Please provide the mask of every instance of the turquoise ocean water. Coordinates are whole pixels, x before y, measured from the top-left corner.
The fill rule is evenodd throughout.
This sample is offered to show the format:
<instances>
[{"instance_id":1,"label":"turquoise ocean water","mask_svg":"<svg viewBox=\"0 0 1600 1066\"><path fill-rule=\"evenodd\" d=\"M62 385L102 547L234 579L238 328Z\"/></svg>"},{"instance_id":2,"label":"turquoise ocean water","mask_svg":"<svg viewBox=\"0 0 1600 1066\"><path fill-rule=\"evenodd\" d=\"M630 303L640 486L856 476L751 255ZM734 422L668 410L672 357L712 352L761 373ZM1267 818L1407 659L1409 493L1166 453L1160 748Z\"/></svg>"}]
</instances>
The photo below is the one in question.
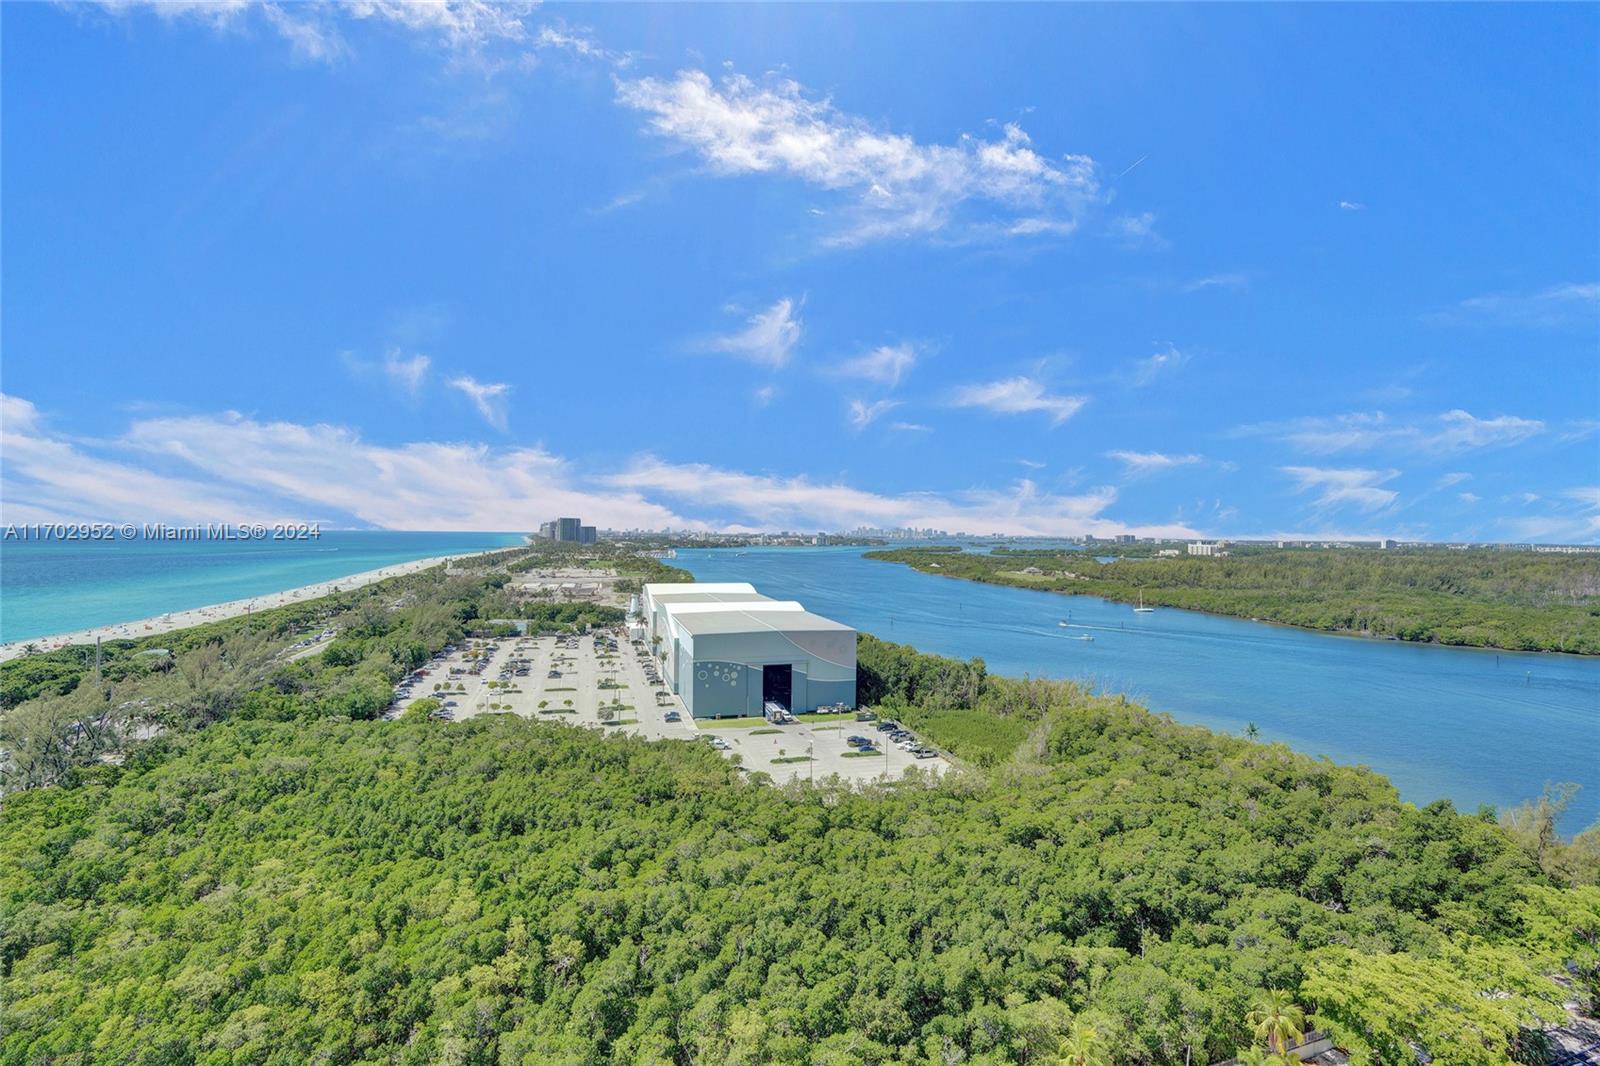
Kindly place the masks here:
<instances>
[{"instance_id":1,"label":"turquoise ocean water","mask_svg":"<svg viewBox=\"0 0 1600 1066\"><path fill-rule=\"evenodd\" d=\"M1447 797L1468 812L1485 803L1504 808L1537 794L1547 782L1574 781L1584 786L1561 827L1570 833L1600 818L1600 658L1447 648L1333 635L1165 608L1146 615L1101 599L1001 587L922 574L904 566L867 560L854 548L679 551L676 563L704 581L749 581L769 596L798 599L809 608L886 639L944 655L983 658L994 673L1079 679L1106 691L1123 693L1178 720L1237 734L1253 721L1264 738L1347 764L1365 764L1387 775L1406 799L1420 804Z\"/></svg>"},{"instance_id":2,"label":"turquoise ocean water","mask_svg":"<svg viewBox=\"0 0 1600 1066\"><path fill-rule=\"evenodd\" d=\"M31 639L288 590L418 559L488 550L523 543L524 536L516 533L329 531L309 541L185 542L126 540L88 542L14 541L0 544L0 642Z\"/></svg>"}]
</instances>

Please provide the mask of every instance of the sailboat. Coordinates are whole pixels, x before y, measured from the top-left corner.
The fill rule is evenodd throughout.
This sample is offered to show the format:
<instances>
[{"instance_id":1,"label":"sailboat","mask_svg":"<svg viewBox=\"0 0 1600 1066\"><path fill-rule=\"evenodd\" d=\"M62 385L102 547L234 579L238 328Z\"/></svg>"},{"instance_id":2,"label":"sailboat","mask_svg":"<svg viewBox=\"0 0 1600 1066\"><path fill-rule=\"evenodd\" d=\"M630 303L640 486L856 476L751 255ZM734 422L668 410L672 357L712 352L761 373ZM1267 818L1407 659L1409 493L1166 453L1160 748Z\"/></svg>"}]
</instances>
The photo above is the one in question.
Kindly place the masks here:
<instances>
[{"instance_id":1,"label":"sailboat","mask_svg":"<svg viewBox=\"0 0 1600 1066\"><path fill-rule=\"evenodd\" d=\"M1058 626L1064 628L1069 627L1070 623L1066 620L1062 620L1058 622Z\"/></svg>"},{"instance_id":2,"label":"sailboat","mask_svg":"<svg viewBox=\"0 0 1600 1066\"><path fill-rule=\"evenodd\" d=\"M1156 608L1145 606L1141 590L1139 597L1139 603L1133 610L1137 613L1153 613Z\"/></svg>"}]
</instances>

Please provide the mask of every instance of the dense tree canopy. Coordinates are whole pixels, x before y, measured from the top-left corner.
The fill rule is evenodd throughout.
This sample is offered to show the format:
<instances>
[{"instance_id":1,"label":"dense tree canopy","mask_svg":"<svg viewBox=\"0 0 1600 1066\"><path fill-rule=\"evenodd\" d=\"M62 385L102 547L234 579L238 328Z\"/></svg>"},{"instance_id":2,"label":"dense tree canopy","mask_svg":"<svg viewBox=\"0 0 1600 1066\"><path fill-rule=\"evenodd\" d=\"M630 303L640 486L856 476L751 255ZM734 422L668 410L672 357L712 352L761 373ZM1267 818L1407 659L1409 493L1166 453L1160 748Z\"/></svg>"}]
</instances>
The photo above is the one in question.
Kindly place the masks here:
<instances>
[{"instance_id":1,"label":"dense tree canopy","mask_svg":"<svg viewBox=\"0 0 1600 1066\"><path fill-rule=\"evenodd\" d=\"M1538 1029L1560 1013L1562 971L1585 998L1600 994L1598 856L1547 832L1558 792L1496 820L1404 804L1382 776L1191 727L1065 683L1013 679L862 636L860 694L941 744L963 768L946 778L855 789L833 782L777 788L699 744L634 739L516 718L370 720L395 675L481 618L508 617L503 581L435 572L324 603L338 639L300 653L289 643L300 628L267 617L170 635L171 661L112 681L84 672L7 710L0 734L37 778L10 782L0 833L0 1062L915 1063L1203 1063L1260 1046L1261 1004L1329 1029L1364 1062L1406 1062L1394 1049L1421 1049L1441 1063L1538 1062ZM153 739L133 740L129 724L160 725Z\"/></svg>"}]
</instances>

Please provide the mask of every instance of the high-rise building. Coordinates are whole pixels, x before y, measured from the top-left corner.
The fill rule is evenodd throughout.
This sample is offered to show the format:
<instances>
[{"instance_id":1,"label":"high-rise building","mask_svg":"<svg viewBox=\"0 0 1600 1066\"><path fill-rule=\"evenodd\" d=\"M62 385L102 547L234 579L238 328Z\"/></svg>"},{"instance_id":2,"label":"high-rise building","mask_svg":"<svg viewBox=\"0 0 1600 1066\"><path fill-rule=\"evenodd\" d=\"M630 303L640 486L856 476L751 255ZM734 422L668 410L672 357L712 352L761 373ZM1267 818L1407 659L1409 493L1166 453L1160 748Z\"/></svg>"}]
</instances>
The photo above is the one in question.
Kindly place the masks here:
<instances>
[{"instance_id":1,"label":"high-rise building","mask_svg":"<svg viewBox=\"0 0 1600 1066\"><path fill-rule=\"evenodd\" d=\"M563 517L556 520L557 526L557 540L564 542L580 542L581 519L574 517Z\"/></svg>"},{"instance_id":2,"label":"high-rise building","mask_svg":"<svg viewBox=\"0 0 1600 1066\"><path fill-rule=\"evenodd\" d=\"M579 527L578 538L578 543L583 544L595 544L597 541L597 531L595 526L589 525L583 525Z\"/></svg>"},{"instance_id":3,"label":"high-rise building","mask_svg":"<svg viewBox=\"0 0 1600 1066\"><path fill-rule=\"evenodd\" d=\"M553 540L557 538L557 523L553 520L544 522L540 525L538 534L541 539Z\"/></svg>"}]
</instances>

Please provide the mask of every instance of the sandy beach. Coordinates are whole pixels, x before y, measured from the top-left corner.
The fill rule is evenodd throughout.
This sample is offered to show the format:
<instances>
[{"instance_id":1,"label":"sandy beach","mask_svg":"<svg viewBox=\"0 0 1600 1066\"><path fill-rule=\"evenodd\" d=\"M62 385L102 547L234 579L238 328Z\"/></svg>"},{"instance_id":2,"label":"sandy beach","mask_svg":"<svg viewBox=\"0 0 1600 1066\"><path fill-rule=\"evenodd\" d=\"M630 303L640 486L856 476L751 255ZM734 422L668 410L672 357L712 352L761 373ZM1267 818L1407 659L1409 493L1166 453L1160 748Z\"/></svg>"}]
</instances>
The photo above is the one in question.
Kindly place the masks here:
<instances>
[{"instance_id":1,"label":"sandy beach","mask_svg":"<svg viewBox=\"0 0 1600 1066\"><path fill-rule=\"evenodd\" d=\"M96 639L107 640L137 639L254 612L315 599L340 591L346 591L388 578L416 572L453 560L462 560L504 549L497 548L487 552L432 557L389 566L280 592L187 610L129 622L107 625L74 632L26 639L0 644L0 662L19 657L29 644L42 651L73 645L94 643Z\"/></svg>"}]
</instances>

